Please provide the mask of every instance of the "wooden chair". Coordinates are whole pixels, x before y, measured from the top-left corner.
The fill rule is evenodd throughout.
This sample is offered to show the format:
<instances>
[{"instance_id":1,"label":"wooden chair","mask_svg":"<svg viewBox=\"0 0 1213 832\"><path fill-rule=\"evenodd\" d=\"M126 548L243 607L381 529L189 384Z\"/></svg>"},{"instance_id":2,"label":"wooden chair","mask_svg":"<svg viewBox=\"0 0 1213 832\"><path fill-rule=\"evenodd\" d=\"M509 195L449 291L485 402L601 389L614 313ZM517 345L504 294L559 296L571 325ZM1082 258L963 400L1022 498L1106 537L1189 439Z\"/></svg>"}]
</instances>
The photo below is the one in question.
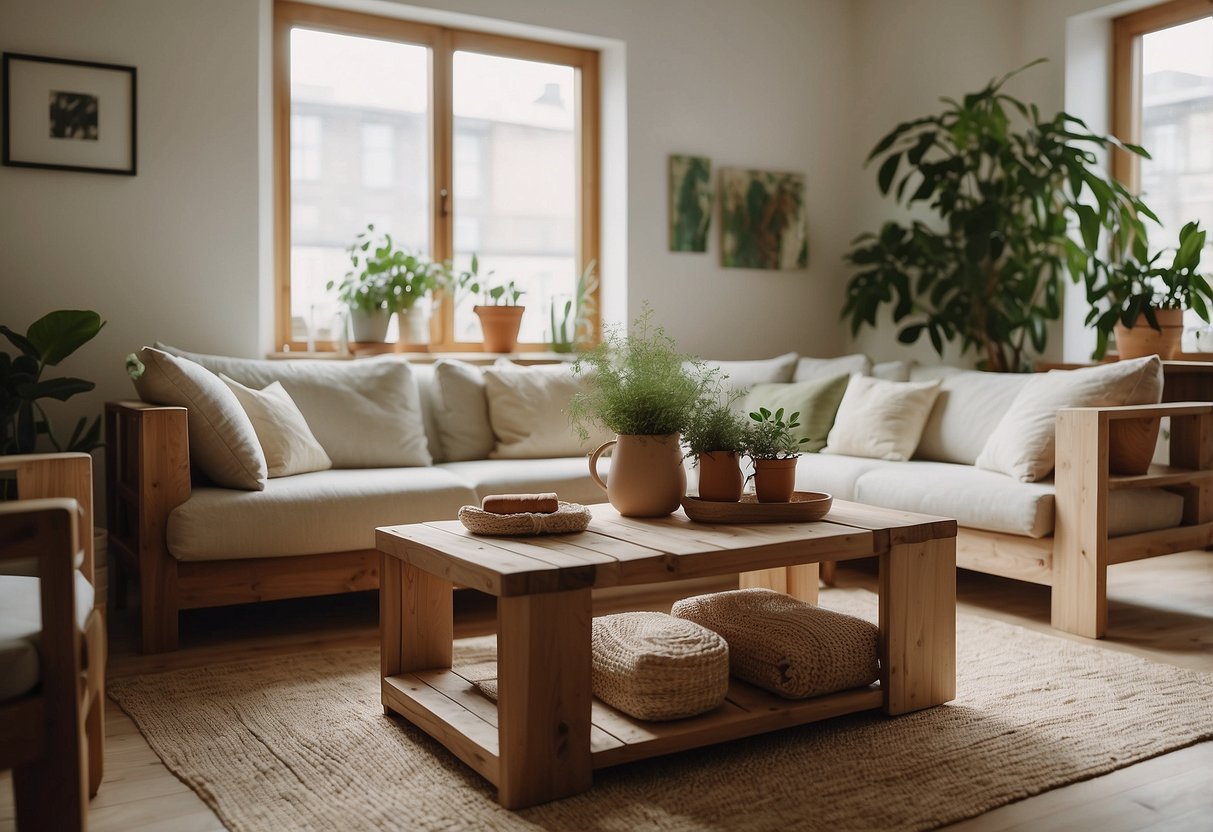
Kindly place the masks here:
<instances>
[{"instance_id":1,"label":"wooden chair","mask_svg":"<svg viewBox=\"0 0 1213 832\"><path fill-rule=\"evenodd\" d=\"M80 613L77 602L77 571L95 587L92 524L92 459L85 453L66 453L0 457L0 471L16 471L19 500L0 503L0 585L7 581L9 591L24 592L31 579L4 574L8 572L26 573L14 561L25 561L37 578L41 617L38 684L32 691L0 704L0 769L12 768L17 821L20 831L85 829L89 797L96 794L102 775L104 683L106 648L103 609L95 593L92 608Z\"/></svg>"}]
</instances>

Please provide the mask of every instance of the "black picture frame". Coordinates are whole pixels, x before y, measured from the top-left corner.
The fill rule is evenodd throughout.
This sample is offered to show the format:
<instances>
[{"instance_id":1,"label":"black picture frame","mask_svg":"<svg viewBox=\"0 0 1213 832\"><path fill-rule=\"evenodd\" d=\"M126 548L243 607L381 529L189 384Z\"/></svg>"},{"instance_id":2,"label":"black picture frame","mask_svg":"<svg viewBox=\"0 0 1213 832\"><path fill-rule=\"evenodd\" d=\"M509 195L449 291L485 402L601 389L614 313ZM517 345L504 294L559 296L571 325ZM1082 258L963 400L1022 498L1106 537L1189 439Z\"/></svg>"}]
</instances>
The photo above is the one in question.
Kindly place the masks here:
<instances>
[{"instance_id":1,"label":"black picture frame","mask_svg":"<svg viewBox=\"0 0 1213 832\"><path fill-rule=\"evenodd\" d=\"M0 117L4 124L0 140L0 162L5 166L134 176L137 172L137 95L136 68L132 66L4 52L0 66ZM63 71L63 67L73 68L77 72ZM71 86L70 92L56 89Z\"/></svg>"}]
</instances>

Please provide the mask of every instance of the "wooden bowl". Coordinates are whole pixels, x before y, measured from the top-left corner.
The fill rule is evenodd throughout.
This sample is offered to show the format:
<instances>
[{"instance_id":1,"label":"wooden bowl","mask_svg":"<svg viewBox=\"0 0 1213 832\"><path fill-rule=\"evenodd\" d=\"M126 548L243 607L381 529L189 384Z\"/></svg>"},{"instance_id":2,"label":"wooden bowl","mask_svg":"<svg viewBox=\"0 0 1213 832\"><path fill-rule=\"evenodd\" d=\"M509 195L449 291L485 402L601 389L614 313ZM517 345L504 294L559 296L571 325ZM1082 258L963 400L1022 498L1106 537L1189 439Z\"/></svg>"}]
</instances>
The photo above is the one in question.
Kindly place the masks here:
<instances>
[{"instance_id":1,"label":"wooden bowl","mask_svg":"<svg viewBox=\"0 0 1213 832\"><path fill-rule=\"evenodd\" d=\"M682 499L682 506L688 518L696 522L713 523L768 523L811 522L820 520L828 514L832 505L832 495L823 492L795 491L788 503L759 503L753 494L743 495L740 502L717 502L702 500L696 497L686 496Z\"/></svg>"}]
</instances>

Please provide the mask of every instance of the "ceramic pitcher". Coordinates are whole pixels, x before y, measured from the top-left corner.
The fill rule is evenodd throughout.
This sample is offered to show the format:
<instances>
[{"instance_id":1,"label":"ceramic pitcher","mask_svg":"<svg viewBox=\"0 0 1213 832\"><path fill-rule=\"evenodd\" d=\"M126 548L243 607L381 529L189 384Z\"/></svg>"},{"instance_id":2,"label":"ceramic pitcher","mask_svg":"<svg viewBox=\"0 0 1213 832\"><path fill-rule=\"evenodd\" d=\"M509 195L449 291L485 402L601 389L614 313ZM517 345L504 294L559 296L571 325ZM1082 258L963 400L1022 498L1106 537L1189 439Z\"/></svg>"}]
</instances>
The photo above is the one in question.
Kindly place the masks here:
<instances>
[{"instance_id":1,"label":"ceramic pitcher","mask_svg":"<svg viewBox=\"0 0 1213 832\"><path fill-rule=\"evenodd\" d=\"M596 483L606 491L608 500L622 515L630 517L655 517L668 515L679 507L686 490L686 477L682 462L682 454L679 433L663 435L621 435L598 448L590 457L590 474ZM597 471L597 463L600 456L614 445L608 479L605 483Z\"/></svg>"}]
</instances>

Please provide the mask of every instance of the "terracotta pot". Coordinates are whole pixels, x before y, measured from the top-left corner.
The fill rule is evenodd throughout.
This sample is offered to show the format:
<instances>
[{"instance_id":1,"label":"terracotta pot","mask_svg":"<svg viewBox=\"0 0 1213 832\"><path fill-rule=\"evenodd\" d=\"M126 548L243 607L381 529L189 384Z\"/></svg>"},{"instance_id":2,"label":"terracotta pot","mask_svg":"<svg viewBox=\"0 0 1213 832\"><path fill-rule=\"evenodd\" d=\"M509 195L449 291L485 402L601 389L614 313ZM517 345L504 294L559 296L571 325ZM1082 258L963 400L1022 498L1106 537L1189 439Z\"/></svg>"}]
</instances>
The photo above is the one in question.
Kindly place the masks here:
<instances>
[{"instance_id":1,"label":"terracotta pot","mask_svg":"<svg viewBox=\"0 0 1213 832\"><path fill-rule=\"evenodd\" d=\"M518 306L484 306L476 305L474 311L480 319L483 336L484 351L489 352L509 353L515 351L522 316L526 307Z\"/></svg>"},{"instance_id":2,"label":"terracotta pot","mask_svg":"<svg viewBox=\"0 0 1213 832\"><path fill-rule=\"evenodd\" d=\"M678 509L686 489L686 475L682 463L682 452L679 433L658 436L636 435L622 435L600 446L591 456L589 462L590 475L596 483L606 491L608 500L624 517L657 517L667 515ZM597 463L600 456L612 445L611 466L608 481L604 482L597 472Z\"/></svg>"},{"instance_id":3,"label":"terracotta pot","mask_svg":"<svg viewBox=\"0 0 1213 832\"><path fill-rule=\"evenodd\" d=\"M743 481L738 452L703 452L698 456L699 472L699 497L703 500L718 502L738 502L742 491Z\"/></svg>"},{"instance_id":4,"label":"terracotta pot","mask_svg":"<svg viewBox=\"0 0 1213 832\"><path fill-rule=\"evenodd\" d=\"M754 459L755 471L755 491L758 502L763 503L788 502L794 490L797 459L796 457L781 459Z\"/></svg>"},{"instance_id":5,"label":"terracotta pot","mask_svg":"<svg viewBox=\"0 0 1213 832\"><path fill-rule=\"evenodd\" d=\"M1155 309L1154 313L1162 331L1152 329L1144 315L1139 315L1132 327L1127 328L1118 322L1114 327L1118 355L1122 359L1134 358L1158 354L1164 361L1173 358L1179 348L1183 330L1183 309Z\"/></svg>"},{"instance_id":6,"label":"terracotta pot","mask_svg":"<svg viewBox=\"0 0 1213 832\"><path fill-rule=\"evenodd\" d=\"M381 343L385 341L392 313L384 309L378 309L371 311L356 309L349 309L349 316L352 341L362 343Z\"/></svg>"},{"instance_id":7,"label":"terracotta pot","mask_svg":"<svg viewBox=\"0 0 1213 832\"><path fill-rule=\"evenodd\" d=\"M1114 474L1135 475L1146 474L1153 460L1161 423L1159 418L1113 420L1109 422L1109 471Z\"/></svg>"}]
</instances>

